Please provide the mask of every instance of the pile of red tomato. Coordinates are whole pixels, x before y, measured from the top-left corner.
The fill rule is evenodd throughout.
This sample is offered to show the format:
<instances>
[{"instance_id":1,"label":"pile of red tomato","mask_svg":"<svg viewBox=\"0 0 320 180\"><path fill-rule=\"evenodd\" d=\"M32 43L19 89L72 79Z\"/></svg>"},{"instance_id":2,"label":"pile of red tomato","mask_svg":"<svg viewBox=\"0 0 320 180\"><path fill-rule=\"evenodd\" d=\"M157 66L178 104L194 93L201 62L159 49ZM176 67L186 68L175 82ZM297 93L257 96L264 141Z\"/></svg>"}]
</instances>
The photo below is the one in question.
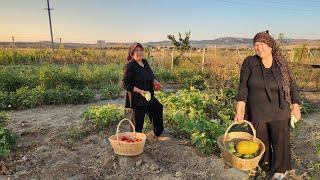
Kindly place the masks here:
<instances>
[{"instance_id":1,"label":"pile of red tomato","mask_svg":"<svg viewBox=\"0 0 320 180\"><path fill-rule=\"evenodd\" d=\"M120 141L123 141L129 143L134 143L142 141L142 139L133 137L131 137L123 135L123 136L120 137Z\"/></svg>"}]
</instances>

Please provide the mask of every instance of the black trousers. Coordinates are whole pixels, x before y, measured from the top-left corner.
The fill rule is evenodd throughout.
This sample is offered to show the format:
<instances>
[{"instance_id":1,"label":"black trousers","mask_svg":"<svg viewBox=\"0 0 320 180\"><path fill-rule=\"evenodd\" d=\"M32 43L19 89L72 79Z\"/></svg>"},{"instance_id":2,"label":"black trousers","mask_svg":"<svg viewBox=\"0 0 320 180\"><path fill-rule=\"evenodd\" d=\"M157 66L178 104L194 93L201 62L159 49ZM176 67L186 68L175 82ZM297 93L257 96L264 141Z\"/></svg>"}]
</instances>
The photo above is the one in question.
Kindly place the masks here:
<instances>
[{"instance_id":1,"label":"black trousers","mask_svg":"<svg viewBox=\"0 0 320 180\"><path fill-rule=\"evenodd\" d=\"M153 125L153 129L154 133L156 136L160 136L164 129L163 122L163 105L155 98L154 97L151 104L147 106L138 106L132 109L134 110L135 128L136 132L142 132L144 121L145 114L148 114L150 120Z\"/></svg>"},{"instance_id":2,"label":"black trousers","mask_svg":"<svg viewBox=\"0 0 320 180\"><path fill-rule=\"evenodd\" d=\"M276 172L283 173L288 170L292 170L291 163L291 153L290 136L290 132L289 119L287 120L276 121L266 122L254 122L252 123L256 131L258 140L259 139L265 144L266 150L259 164L262 169L268 171L266 170L271 170Z\"/></svg>"}]
</instances>

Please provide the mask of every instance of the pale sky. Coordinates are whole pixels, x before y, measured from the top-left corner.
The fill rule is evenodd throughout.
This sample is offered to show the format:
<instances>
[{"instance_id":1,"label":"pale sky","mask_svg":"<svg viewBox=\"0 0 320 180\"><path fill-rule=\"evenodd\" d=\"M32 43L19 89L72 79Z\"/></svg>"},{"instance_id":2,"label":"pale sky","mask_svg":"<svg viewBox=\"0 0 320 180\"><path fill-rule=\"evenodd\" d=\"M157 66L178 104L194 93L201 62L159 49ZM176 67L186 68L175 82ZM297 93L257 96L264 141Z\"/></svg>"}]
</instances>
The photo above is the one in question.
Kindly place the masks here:
<instances>
[{"instance_id":1,"label":"pale sky","mask_svg":"<svg viewBox=\"0 0 320 180\"><path fill-rule=\"evenodd\" d=\"M74 42L95 43L99 38L108 42L128 42L137 41L142 42L166 40L167 34L176 34L179 32L191 31L191 39L196 40L209 39L214 39L218 37L247 37L252 38L256 32L269 29L272 34L284 33L287 38L296 38L320 39L320 0L308 0L304 1L300 0L261 0L257 1L253 0L112 0L50 0L53 9L52 14L53 29L54 37L56 42L60 36L64 42ZM11 37L15 36L16 41L31 41L50 40L48 17L47 13L44 9L46 6L46 0L0 0L0 41L11 41Z\"/></svg>"}]
</instances>

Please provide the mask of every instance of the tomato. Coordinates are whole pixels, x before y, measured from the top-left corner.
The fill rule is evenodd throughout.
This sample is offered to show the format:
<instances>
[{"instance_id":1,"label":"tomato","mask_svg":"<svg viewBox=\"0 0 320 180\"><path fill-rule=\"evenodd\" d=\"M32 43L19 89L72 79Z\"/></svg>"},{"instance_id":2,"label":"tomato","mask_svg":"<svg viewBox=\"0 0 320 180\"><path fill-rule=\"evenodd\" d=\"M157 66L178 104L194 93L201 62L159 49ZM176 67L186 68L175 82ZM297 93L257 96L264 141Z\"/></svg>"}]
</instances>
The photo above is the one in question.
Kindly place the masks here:
<instances>
[{"instance_id":1,"label":"tomato","mask_svg":"<svg viewBox=\"0 0 320 180\"><path fill-rule=\"evenodd\" d=\"M127 143L132 143L141 141L141 139L137 140L137 138L134 138L126 136L121 136L120 139L120 141L129 142Z\"/></svg>"},{"instance_id":2,"label":"tomato","mask_svg":"<svg viewBox=\"0 0 320 180\"><path fill-rule=\"evenodd\" d=\"M154 87L155 92L156 91L160 90L162 86L161 85L160 83L155 82L153 83Z\"/></svg>"}]
</instances>

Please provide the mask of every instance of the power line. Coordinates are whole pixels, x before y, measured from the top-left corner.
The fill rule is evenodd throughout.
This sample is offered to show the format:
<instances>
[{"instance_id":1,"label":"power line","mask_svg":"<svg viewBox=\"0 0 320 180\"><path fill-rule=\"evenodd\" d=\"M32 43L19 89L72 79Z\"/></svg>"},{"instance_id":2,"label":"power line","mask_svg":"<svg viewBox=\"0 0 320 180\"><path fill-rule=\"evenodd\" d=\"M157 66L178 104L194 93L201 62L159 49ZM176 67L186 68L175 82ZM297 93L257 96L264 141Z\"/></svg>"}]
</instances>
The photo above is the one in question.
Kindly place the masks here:
<instances>
[{"instance_id":1,"label":"power line","mask_svg":"<svg viewBox=\"0 0 320 180\"><path fill-rule=\"evenodd\" d=\"M301 14L310 12L311 10L302 9L292 8L285 7L281 6L274 6L262 4L256 4L258 3L252 4L248 4L250 3L236 1L228 0L216 0L216 2L222 2L230 4L236 4L245 6L252 7L252 5L257 5L261 7L272 8L288 10L295 11L293 12L297 13L297 11L301 13Z\"/></svg>"},{"instance_id":2,"label":"power line","mask_svg":"<svg viewBox=\"0 0 320 180\"><path fill-rule=\"evenodd\" d=\"M274 4L280 5L278 4L285 5L291 5L291 7L301 7L303 4L304 6L309 5L308 8L316 8L320 8L320 2L320 1L312 1L314 2L318 2L319 4L308 4L306 3L311 1L298 1L302 3L302 4L297 3L299 2L294 3L290 0L284 1L279 1L265 0L261 0L258 2L264 2ZM310 10L312 9L308 9Z\"/></svg>"}]
</instances>

